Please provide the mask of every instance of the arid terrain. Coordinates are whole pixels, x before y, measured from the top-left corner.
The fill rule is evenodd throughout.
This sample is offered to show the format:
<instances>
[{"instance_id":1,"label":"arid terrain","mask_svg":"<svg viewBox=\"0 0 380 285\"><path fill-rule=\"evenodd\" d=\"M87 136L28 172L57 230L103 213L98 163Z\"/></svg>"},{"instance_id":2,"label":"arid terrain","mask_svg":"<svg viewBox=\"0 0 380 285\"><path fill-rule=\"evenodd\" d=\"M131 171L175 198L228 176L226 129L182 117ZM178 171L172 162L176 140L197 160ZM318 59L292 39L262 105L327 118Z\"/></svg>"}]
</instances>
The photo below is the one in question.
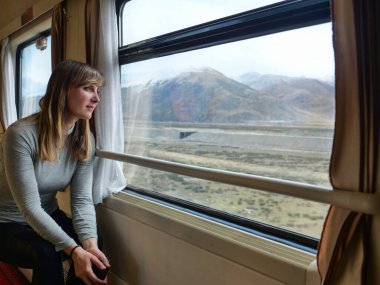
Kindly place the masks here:
<instances>
[{"instance_id":1,"label":"arid terrain","mask_svg":"<svg viewBox=\"0 0 380 285\"><path fill-rule=\"evenodd\" d=\"M126 144L127 153L206 167L264 176L323 186L329 186L328 175L332 130L327 128L319 127L311 127L287 126L283 128L276 126L269 126L222 128L212 128L202 127L198 125L172 126L164 124L157 124L152 126L138 127L134 130L135 138L132 144ZM203 180L126 164L125 171L129 184L157 191L169 195L213 208L314 237L319 238L328 206L326 205L295 198L265 192L256 190Z\"/></svg>"}]
</instances>

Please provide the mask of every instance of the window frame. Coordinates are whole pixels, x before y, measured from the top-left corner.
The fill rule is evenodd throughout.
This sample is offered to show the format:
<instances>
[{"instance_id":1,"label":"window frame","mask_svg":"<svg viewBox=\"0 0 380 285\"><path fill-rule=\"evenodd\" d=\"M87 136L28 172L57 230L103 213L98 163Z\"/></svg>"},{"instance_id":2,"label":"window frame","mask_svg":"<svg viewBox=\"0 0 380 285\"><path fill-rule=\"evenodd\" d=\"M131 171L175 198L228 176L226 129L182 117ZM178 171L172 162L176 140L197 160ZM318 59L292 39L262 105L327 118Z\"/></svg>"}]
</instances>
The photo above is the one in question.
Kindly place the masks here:
<instances>
[{"instance_id":1,"label":"window frame","mask_svg":"<svg viewBox=\"0 0 380 285\"><path fill-rule=\"evenodd\" d=\"M16 68L15 89L15 101L17 114L17 118L20 119L21 100L22 92L22 79L21 81L22 75L22 59L21 55L22 51L25 47L29 46L37 40L38 38L51 36L51 30L49 29L39 33L25 41L24 41L17 46L16 53Z\"/></svg>"},{"instance_id":2,"label":"window frame","mask_svg":"<svg viewBox=\"0 0 380 285\"><path fill-rule=\"evenodd\" d=\"M262 36L309 26L331 22L330 0L287 0L215 20L129 44L122 46L122 12L125 6L130 0L116 0L119 34L119 66L131 63L179 53ZM317 251L319 239L297 233L225 212L160 193L150 189L143 189L129 184L126 190L146 197L155 201L160 201L170 206L191 212L245 231L313 253Z\"/></svg>"},{"instance_id":3,"label":"window frame","mask_svg":"<svg viewBox=\"0 0 380 285\"><path fill-rule=\"evenodd\" d=\"M273 4L201 24L176 31L134 43L119 47L119 65L121 65L182 52L189 51L212 46L271 34L290 30L329 22L331 21L329 0L290 0ZM119 38L122 39L122 24L120 26L122 10L129 0L118 6L122 9L117 13L119 16Z\"/></svg>"}]
</instances>

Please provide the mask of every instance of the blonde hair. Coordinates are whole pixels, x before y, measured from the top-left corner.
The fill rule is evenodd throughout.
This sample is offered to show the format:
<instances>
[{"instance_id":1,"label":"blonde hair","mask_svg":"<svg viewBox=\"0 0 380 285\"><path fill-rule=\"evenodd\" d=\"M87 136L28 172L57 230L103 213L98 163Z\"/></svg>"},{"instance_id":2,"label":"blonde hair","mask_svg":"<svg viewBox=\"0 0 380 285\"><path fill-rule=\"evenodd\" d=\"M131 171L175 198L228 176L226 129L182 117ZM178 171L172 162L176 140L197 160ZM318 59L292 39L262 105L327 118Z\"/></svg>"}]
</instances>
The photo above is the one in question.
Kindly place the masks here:
<instances>
[{"instance_id":1,"label":"blonde hair","mask_svg":"<svg viewBox=\"0 0 380 285\"><path fill-rule=\"evenodd\" d=\"M63 147L64 138L63 129L63 117L66 106L66 99L69 92L72 88L76 88L85 85L90 84L99 87L103 86L105 82L103 75L94 68L86 64L76 61L69 60L60 62L54 70L49 80L45 96L42 97L39 103L41 110L37 116L40 130L38 139L39 147L39 155L41 160L53 161L58 159L58 150ZM68 138L66 142L74 157L81 161L88 159L92 151L89 120L79 119L76 123L74 129Z\"/></svg>"}]
</instances>

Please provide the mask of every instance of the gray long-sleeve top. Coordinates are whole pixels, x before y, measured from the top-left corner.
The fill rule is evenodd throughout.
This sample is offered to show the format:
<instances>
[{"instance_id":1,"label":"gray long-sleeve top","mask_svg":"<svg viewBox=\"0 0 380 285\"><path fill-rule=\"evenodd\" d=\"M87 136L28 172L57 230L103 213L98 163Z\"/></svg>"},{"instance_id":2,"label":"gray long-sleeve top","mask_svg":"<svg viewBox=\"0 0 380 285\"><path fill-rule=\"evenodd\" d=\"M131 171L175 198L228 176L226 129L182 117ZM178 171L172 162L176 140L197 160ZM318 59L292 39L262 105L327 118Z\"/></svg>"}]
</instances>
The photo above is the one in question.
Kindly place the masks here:
<instances>
[{"instance_id":1,"label":"gray long-sleeve top","mask_svg":"<svg viewBox=\"0 0 380 285\"><path fill-rule=\"evenodd\" d=\"M16 122L9 127L5 133L2 142L2 150L0 150L0 222L10 222L27 223L40 235L55 246L55 250L59 251L75 243L50 216L58 207L56 196L57 191L61 191L70 185L72 218L75 231L81 241L93 237L97 238L95 211L92 198L93 164L94 150L90 160L81 162L72 157L67 147L62 150L58 161L43 161L39 159L38 136L38 124L35 114ZM94 141L91 135L93 147Z\"/></svg>"}]
</instances>

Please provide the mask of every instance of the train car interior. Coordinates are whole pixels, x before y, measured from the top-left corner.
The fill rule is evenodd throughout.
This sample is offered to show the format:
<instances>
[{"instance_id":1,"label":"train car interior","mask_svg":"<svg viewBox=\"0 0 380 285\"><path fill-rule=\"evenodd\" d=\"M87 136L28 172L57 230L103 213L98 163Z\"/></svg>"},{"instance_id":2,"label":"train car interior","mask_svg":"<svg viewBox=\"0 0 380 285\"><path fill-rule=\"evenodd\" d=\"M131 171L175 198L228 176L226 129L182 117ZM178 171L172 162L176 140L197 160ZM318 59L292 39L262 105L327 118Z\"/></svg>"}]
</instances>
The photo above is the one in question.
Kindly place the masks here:
<instances>
[{"instance_id":1,"label":"train car interior","mask_svg":"<svg viewBox=\"0 0 380 285\"><path fill-rule=\"evenodd\" d=\"M100 103L89 122L96 141L93 188L98 228L111 268L107 276L109 285L352 285L380 285L380 180L380 2L376 0L243 0L226 1L206 0L0 0L0 141L7 128L15 121L39 111L39 100L44 95L51 72L59 62L69 59L95 66L105 77L106 85L99 90ZM0 284L31 284L34 271L3 262L0 257ZM70 188L57 193L59 207L70 215Z\"/></svg>"}]
</instances>

